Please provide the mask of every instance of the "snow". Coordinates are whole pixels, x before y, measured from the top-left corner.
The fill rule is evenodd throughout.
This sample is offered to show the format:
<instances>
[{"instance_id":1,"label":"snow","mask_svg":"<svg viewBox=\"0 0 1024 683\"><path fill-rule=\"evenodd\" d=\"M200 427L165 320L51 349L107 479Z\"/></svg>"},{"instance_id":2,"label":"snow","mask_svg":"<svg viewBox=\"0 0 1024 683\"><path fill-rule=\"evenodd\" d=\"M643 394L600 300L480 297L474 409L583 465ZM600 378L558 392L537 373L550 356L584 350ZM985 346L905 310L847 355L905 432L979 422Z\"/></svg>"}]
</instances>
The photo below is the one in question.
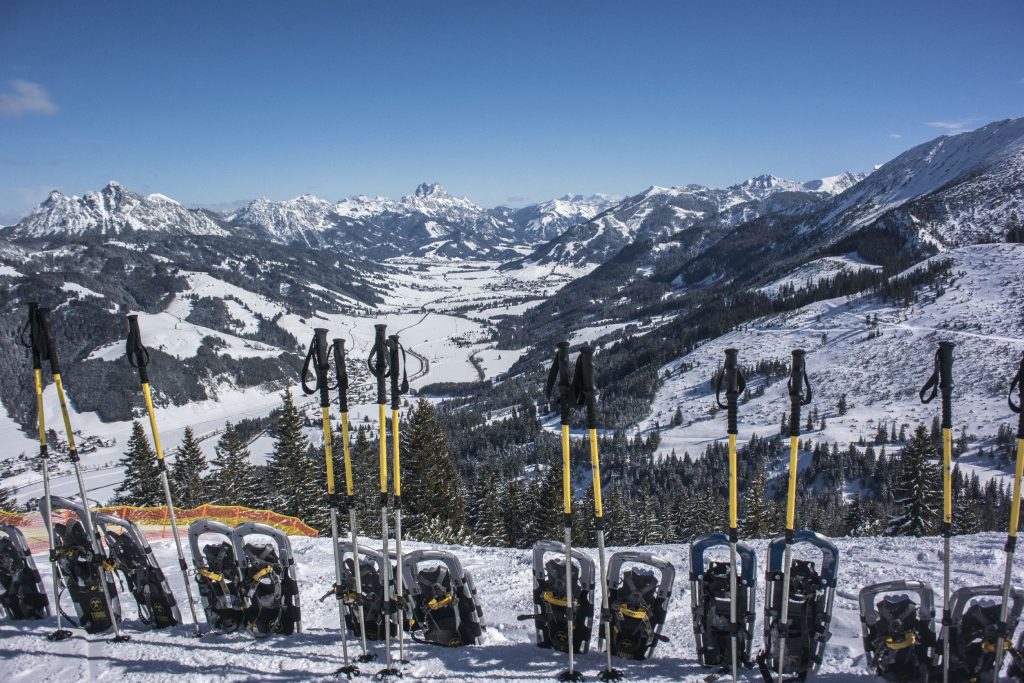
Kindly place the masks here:
<instances>
[{"instance_id":1,"label":"snow","mask_svg":"<svg viewBox=\"0 0 1024 683\"><path fill-rule=\"evenodd\" d=\"M83 296L88 296L100 298L104 298L102 294L78 284L70 282L64 282L60 288L64 291L74 293Z\"/></svg>"},{"instance_id":2,"label":"snow","mask_svg":"<svg viewBox=\"0 0 1024 683\"><path fill-rule=\"evenodd\" d=\"M22 277L21 273L15 269L9 266L4 264L0 264L0 277Z\"/></svg>"},{"instance_id":3,"label":"snow","mask_svg":"<svg viewBox=\"0 0 1024 683\"><path fill-rule=\"evenodd\" d=\"M823 281L830 279L843 272L855 272L866 269L880 271L882 267L865 263L855 252L838 257L826 257L811 261L789 272L782 277L757 290L771 297L775 297L784 286L791 286L796 290L806 287L811 287Z\"/></svg>"},{"instance_id":4,"label":"snow","mask_svg":"<svg viewBox=\"0 0 1024 683\"><path fill-rule=\"evenodd\" d=\"M0 623L0 646L5 652L4 670L11 680L88 680L161 681L336 680L335 672L342 664L337 608L332 601L318 601L334 582L329 539L291 538L296 557L303 616L303 634L255 639L243 633L193 638L182 579L170 540L154 542L155 556L164 568L181 607L185 624L163 631L146 631L137 620L135 601L127 593L121 597L129 643L111 644L109 635L84 636L79 630L73 639L54 644L42 637L54 629L54 620ZM407 664L403 668L406 680L491 681L553 680L566 666L566 655L535 647L533 624L515 620L517 615L531 612L532 592L529 551L507 548L435 546L455 552L476 582L486 628L482 645L449 649L406 641ZM819 678L838 683L867 680L856 600L862 586L899 577L930 582L941 604L942 538L930 537L907 542L905 538L836 538L840 553L839 583L829 641ZM699 682L712 672L697 665L693 636L686 545L629 548L653 552L673 562L678 573L664 632L670 641L659 644L651 660L613 662L630 680ZM1001 583L1004 561L1003 534L982 534L952 538L952 587ZM754 651L760 650L763 636L763 570L767 541L751 541L759 560ZM590 654L576 656L577 668L592 680L604 665L604 654L597 651L595 633ZM383 666L383 643L369 643L378 660L359 666L366 680ZM41 553L35 558L49 593L51 586L49 565ZM743 669L740 680L761 681L757 669ZM349 638L349 654L360 652L356 640ZM1018 578L1024 564L1019 555L1014 563ZM407 541L408 550L429 546ZM72 609L68 596L64 597L65 612ZM596 559L595 549L585 549L587 553ZM362 542L377 547L371 538Z\"/></svg>"}]
</instances>

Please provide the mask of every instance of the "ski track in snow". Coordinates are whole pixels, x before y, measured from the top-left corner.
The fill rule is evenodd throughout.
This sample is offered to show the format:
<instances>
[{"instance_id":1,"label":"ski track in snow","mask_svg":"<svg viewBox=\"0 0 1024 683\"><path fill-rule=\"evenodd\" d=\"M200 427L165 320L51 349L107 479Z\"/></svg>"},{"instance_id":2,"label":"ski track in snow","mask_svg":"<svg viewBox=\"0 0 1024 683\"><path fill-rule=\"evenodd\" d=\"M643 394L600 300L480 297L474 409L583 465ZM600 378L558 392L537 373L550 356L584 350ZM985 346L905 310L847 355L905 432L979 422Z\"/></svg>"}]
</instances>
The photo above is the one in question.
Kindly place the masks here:
<instances>
[{"instance_id":1,"label":"ski track in snow","mask_svg":"<svg viewBox=\"0 0 1024 683\"><path fill-rule=\"evenodd\" d=\"M154 542L155 553L168 576L186 623L165 631L141 631L133 598L123 592L124 631L133 638L127 643L110 643L110 633L87 637L77 630L73 639L54 644L42 637L53 630L56 620L0 623L0 656L9 681L76 680L169 681L336 680L334 672L343 665L335 602L318 600L334 582L329 539L292 538L296 556L303 610L303 635L257 639L241 633L194 638L181 573L177 568L173 542ZM473 575L484 612L485 636L481 646L448 649L406 641L409 664L404 667L404 681L552 681L566 666L566 655L535 647L533 624L515 620L517 615L532 611L530 555L528 550L481 547L434 546L453 550ZM898 578L916 578L930 582L941 604L942 557L940 536L921 539L880 537L836 539L841 552L839 580L830 640L818 680L830 683L865 680L870 675L865 669L856 599L861 586ZM642 548L663 556L677 567L677 581L664 632L671 641L657 645L654 659L638 662L615 660L615 665L632 681L702 681L712 670L701 668L696 661L692 632L687 545L667 545ZM988 533L952 539L953 590L963 586L1000 583L1003 569L1003 534ZM763 574L767 541L752 541L758 556L758 612L755 630L755 650L762 642ZM604 666L604 655L596 650L596 632L590 653L576 657L578 668L591 682ZM369 643L378 660L360 665L363 675L355 680L369 680L383 665L383 644ZM50 569L42 554L35 558L48 590ZM761 681L760 675L753 669L742 672L741 681ZM350 655L359 654L358 640L350 639ZM1018 557L1015 566L1018 579L1024 566L1024 559ZM63 601L65 612L74 613L68 596ZM409 550L427 546L409 541ZM795 557L811 557L798 550Z\"/></svg>"}]
</instances>

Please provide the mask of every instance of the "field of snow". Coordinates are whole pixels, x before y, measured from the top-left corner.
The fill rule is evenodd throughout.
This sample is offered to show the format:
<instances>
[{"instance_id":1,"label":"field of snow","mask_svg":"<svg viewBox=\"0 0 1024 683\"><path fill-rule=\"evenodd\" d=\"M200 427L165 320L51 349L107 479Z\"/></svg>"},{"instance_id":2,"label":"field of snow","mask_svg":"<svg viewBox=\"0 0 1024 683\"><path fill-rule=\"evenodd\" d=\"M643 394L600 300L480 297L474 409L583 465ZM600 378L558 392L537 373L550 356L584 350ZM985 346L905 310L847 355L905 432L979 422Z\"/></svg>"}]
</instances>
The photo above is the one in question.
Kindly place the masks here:
<instances>
[{"instance_id":1,"label":"field of snow","mask_svg":"<svg viewBox=\"0 0 1024 683\"><path fill-rule=\"evenodd\" d=\"M337 611L333 601L318 602L334 580L329 539L292 538L298 565L304 634L258 640L241 633L192 638L182 577L170 541L155 543L155 552L178 598L186 624L167 631L143 631L131 595L123 595L124 631L133 637L129 643L113 644L108 635L86 636L79 631L73 639L54 644L42 637L54 629L54 621L0 623L0 645L7 679L17 681L69 680L160 681L336 680L333 674L342 664ZM552 681L566 666L565 655L535 647L532 623L516 621L516 615L531 612L531 580L529 550L451 547L474 577L484 613L484 643L479 646L450 649L407 642L404 680L445 681ZM935 537L922 539L890 538L853 538L836 540L841 552L838 589L829 643L818 680L834 683L867 680L856 601L861 586L902 577L930 581L941 603L942 540ZM703 681L710 671L697 665L692 632L687 547L683 545L645 547L671 561L677 569L677 580L664 632L670 640L657 646L654 659L637 662L617 660L615 664L631 681ZM1003 569L1003 535L985 534L952 539L953 587L1000 583ZM753 541L759 563L755 651L761 648L765 541ZM592 682L604 664L604 655L596 651L596 634L589 654L576 657L578 669ZM379 660L363 665L360 680L369 680L382 667L383 645L370 643ZM35 558L49 591L49 566L39 555ZM757 670L743 670L741 681L761 681ZM1024 562L1019 556L1014 568L1020 578ZM358 652L357 642L350 640L350 652ZM74 609L65 596L65 612ZM410 550L423 545L409 542Z\"/></svg>"}]
</instances>

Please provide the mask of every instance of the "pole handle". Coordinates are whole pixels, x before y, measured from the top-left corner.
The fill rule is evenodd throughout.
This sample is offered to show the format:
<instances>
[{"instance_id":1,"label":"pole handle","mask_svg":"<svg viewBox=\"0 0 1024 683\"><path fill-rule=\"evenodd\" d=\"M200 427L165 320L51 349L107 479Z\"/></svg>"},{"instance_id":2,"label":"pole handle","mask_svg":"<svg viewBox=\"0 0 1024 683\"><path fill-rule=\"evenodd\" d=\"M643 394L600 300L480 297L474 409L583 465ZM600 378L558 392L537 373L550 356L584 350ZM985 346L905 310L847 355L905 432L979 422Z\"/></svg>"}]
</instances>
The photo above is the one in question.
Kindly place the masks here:
<instances>
[{"instance_id":1,"label":"pole handle","mask_svg":"<svg viewBox=\"0 0 1024 683\"><path fill-rule=\"evenodd\" d=\"M46 348L42 358L48 360L50 364L52 374L57 375L61 375L60 363L56 348L55 341L52 334L52 328L50 318L50 309L45 307L39 307L37 311L38 328L41 334L43 348Z\"/></svg>"},{"instance_id":2,"label":"pole handle","mask_svg":"<svg viewBox=\"0 0 1024 683\"><path fill-rule=\"evenodd\" d=\"M335 364L336 378L336 382L339 395L339 408L342 413L348 412L348 391L349 383L346 363L345 340L338 338L332 339L332 348Z\"/></svg>"},{"instance_id":3,"label":"pole handle","mask_svg":"<svg viewBox=\"0 0 1024 683\"><path fill-rule=\"evenodd\" d=\"M738 397L746 388L745 379L738 366L738 349L730 348L725 350L725 358L722 371L719 377L716 389L716 401L720 408L727 408L727 434L738 434ZM721 391L724 383L726 390L726 404L721 403Z\"/></svg>"},{"instance_id":4,"label":"pole handle","mask_svg":"<svg viewBox=\"0 0 1024 683\"><path fill-rule=\"evenodd\" d=\"M576 397L577 405L586 407L588 429L596 429L598 420L596 400L596 391L594 379L593 358L593 348L589 345L585 345L580 350L574 369L572 388Z\"/></svg>"},{"instance_id":5,"label":"pole handle","mask_svg":"<svg viewBox=\"0 0 1024 683\"><path fill-rule=\"evenodd\" d=\"M408 393L409 385L407 373L406 352L399 340L399 335L394 334L389 336L386 345L388 350L389 364L389 373L391 389L391 408L396 410L400 408L401 401L400 397ZM401 383L399 379L399 368L401 368Z\"/></svg>"},{"instance_id":6,"label":"pole handle","mask_svg":"<svg viewBox=\"0 0 1024 683\"><path fill-rule=\"evenodd\" d=\"M1011 411L1019 416L1017 438L1024 439L1024 411L1021 410L1024 405L1024 358L1023 356L1020 365L1016 374L1011 382L1008 394L1008 403ZM1018 403L1015 404L1013 400L1014 389L1016 389L1018 394Z\"/></svg>"},{"instance_id":7,"label":"pole handle","mask_svg":"<svg viewBox=\"0 0 1024 683\"><path fill-rule=\"evenodd\" d=\"M549 397L556 381L559 387L560 420L562 425L568 425L570 421L571 404L574 398L572 382L569 369L569 341L559 341L556 346L556 353L549 371L544 393Z\"/></svg>"},{"instance_id":8,"label":"pole handle","mask_svg":"<svg viewBox=\"0 0 1024 683\"><path fill-rule=\"evenodd\" d=\"M386 352L386 324L375 324L375 340L367 360L367 366L370 374L377 379L377 403L383 405L387 403L385 378L389 376L388 356Z\"/></svg>"},{"instance_id":9,"label":"pole handle","mask_svg":"<svg viewBox=\"0 0 1024 683\"><path fill-rule=\"evenodd\" d=\"M22 345L31 350L32 356L33 369L37 370L41 369L41 362L46 350L45 347L45 341L40 327L38 315L39 304L36 302L28 302L28 316L26 322L21 331L20 336L20 341ZM29 336L26 340L26 334Z\"/></svg>"},{"instance_id":10,"label":"pole handle","mask_svg":"<svg viewBox=\"0 0 1024 683\"><path fill-rule=\"evenodd\" d=\"M141 333L137 315L133 314L125 317L128 325L128 335L126 341L126 353L130 365L138 370L141 384L148 384L149 382L147 367L150 361L150 356L148 350L143 344L141 338Z\"/></svg>"},{"instance_id":11,"label":"pole handle","mask_svg":"<svg viewBox=\"0 0 1024 683\"><path fill-rule=\"evenodd\" d=\"M919 392L919 397L923 404L927 404L934 400L941 390L942 402L942 428L952 428L952 392L954 385L952 377L953 351L955 344L947 341L941 341L936 352L933 373Z\"/></svg>"},{"instance_id":12,"label":"pole handle","mask_svg":"<svg viewBox=\"0 0 1024 683\"><path fill-rule=\"evenodd\" d=\"M805 350L795 348L792 352L792 359L791 374L788 387L791 403L791 412L789 424L791 437L800 437L801 407L810 403L812 399L812 391L805 365Z\"/></svg>"}]
</instances>

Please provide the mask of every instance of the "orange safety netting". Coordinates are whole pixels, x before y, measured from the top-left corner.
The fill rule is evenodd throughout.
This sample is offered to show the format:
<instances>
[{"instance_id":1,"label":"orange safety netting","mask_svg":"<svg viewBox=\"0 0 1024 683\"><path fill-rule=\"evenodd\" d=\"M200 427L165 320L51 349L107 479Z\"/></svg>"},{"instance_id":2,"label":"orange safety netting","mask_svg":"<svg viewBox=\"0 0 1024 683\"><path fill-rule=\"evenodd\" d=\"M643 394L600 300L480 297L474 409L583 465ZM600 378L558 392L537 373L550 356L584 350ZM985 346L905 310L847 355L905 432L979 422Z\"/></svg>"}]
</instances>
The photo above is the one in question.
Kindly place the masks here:
<instances>
[{"instance_id":1,"label":"orange safety netting","mask_svg":"<svg viewBox=\"0 0 1024 683\"><path fill-rule=\"evenodd\" d=\"M283 515L267 510L260 510L239 506L207 505L188 510L174 507L179 534L186 537L189 524L198 519L211 519L232 526L251 521L266 524L293 536L318 537L317 531L295 517ZM112 506L92 509L96 511L107 513L138 524L148 541L172 538L172 534L167 506L149 508L126 506ZM20 527L33 553L48 550L48 540L41 513L12 513L0 510L0 523ZM68 510L55 511L55 517L62 521L73 515Z\"/></svg>"}]
</instances>

